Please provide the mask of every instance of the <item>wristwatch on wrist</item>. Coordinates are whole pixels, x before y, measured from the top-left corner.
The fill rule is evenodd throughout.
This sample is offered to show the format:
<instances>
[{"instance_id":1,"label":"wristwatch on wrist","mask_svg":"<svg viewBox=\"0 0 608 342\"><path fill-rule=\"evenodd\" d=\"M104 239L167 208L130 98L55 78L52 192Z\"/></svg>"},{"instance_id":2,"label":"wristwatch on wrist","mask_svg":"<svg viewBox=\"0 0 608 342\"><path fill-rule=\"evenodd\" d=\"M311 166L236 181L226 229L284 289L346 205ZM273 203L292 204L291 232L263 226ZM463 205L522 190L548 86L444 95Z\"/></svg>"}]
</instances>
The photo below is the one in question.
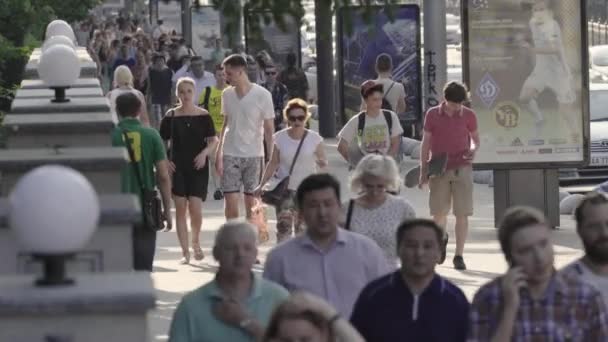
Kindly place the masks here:
<instances>
[{"instance_id":1,"label":"wristwatch on wrist","mask_svg":"<svg viewBox=\"0 0 608 342\"><path fill-rule=\"evenodd\" d=\"M246 318L239 322L239 327L242 329L247 329L253 322L254 321L250 318Z\"/></svg>"}]
</instances>

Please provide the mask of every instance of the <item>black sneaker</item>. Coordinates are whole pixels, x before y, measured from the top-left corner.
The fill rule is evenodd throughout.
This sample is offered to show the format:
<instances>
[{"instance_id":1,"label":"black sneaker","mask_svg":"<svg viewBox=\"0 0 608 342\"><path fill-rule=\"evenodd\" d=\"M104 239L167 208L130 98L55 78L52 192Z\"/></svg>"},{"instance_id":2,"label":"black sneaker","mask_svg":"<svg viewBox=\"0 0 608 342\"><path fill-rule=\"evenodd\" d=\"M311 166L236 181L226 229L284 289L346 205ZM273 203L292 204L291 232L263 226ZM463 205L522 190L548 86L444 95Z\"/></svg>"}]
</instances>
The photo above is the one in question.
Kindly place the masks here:
<instances>
[{"instance_id":1,"label":"black sneaker","mask_svg":"<svg viewBox=\"0 0 608 342\"><path fill-rule=\"evenodd\" d=\"M222 191L218 189L218 190L215 191L213 195L214 200L219 200L223 199L224 196L223 195Z\"/></svg>"},{"instance_id":2,"label":"black sneaker","mask_svg":"<svg viewBox=\"0 0 608 342\"><path fill-rule=\"evenodd\" d=\"M447 246L449 238L449 234L445 233L443 243L441 247L441 252L440 259L438 263L439 264L443 264L446 258L447 252Z\"/></svg>"},{"instance_id":3,"label":"black sneaker","mask_svg":"<svg viewBox=\"0 0 608 342\"><path fill-rule=\"evenodd\" d=\"M466 265L462 256L456 255L453 259L453 264L455 269L458 270L466 270Z\"/></svg>"}]
</instances>

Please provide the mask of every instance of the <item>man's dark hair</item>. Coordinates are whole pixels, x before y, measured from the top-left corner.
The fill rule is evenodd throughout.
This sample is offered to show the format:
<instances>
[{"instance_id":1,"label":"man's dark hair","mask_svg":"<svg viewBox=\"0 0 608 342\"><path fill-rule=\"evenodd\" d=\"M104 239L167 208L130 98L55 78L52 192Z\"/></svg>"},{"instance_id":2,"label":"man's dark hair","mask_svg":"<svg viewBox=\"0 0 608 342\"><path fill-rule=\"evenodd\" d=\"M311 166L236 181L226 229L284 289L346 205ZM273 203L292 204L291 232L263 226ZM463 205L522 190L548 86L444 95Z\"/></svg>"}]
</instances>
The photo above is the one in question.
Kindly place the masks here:
<instances>
[{"instance_id":1,"label":"man's dark hair","mask_svg":"<svg viewBox=\"0 0 608 342\"><path fill-rule=\"evenodd\" d=\"M286 58L286 62L288 67L294 67L296 66L297 58L296 54L292 52L291 52L287 54Z\"/></svg>"},{"instance_id":2,"label":"man's dark hair","mask_svg":"<svg viewBox=\"0 0 608 342\"><path fill-rule=\"evenodd\" d=\"M132 40L131 36L124 36L122 39L122 43L125 44L131 41Z\"/></svg>"},{"instance_id":3,"label":"man's dark hair","mask_svg":"<svg viewBox=\"0 0 608 342\"><path fill-rule=\"evenodd\" d=\"M520 230L535 225L546 225L548 230L549 228L545 215L537 209L531 207L517 206L518 207L513 207L507 210L500 223L498 229L498 239L502 250L507 262L511 263L512 259L511 252L511 241L514 234Z\"/></svg>"},{"instance_id":4,"label":"man's dark hair","mask_svg":"<svg viewBox=\"0 0 608 342\"><path fill-rule=\"evenodd\" d=\"M203 56L196 56L192 56L191 59L191 63L196 62L204 62L203 58L202 57Z\"/></svg>"},{"instance_id":5,"label":"man's dark hair","mask_svg":"<svg viewBox=\"0 0 608 342\"><path fill-rule=\"evenodd\" d=\"M406 232L416 227L424 227L431 228L435 232L438 244L441 245L443 238L444 233L440 226L432 220L428 219L418 218L413 219L409 219L404 221L398 226L396 234L397 248L399 248L402 242L403 237Z\"/></svg>"},{"instance_id":6,"label":"man's dark hair","mask_svg":"<svg viewBox=\"0 0 608 342\"><path fill-rule=\"evenodd\" d=\"M225 58L222 64L224 66L235 67L239 67L246 68L247 66L247 62L244 57L238 54L233 54Z\"/></svg>"},{"instance_id":7,"label":"man's dark hair","mask_svg":"<svg viewBox=\"0 0 608 342\"><path fill-rule=\"evenodd\" d=\"M166 62L166 60L164 54L160 53L154 53L152 59L152 61L153 63L161 59L165 62Z\"/></svg>"},{"instance_id":8,"label":"man's dark hair","mask_svg":"<svg viewBox=\"0 0 608 342\"><path fill-rule=\"evenodd\" d=\"M377 72L383 72L383 73L392 71L393 65L393 64L391 56L385 53L381 53L383 54L378 55L376 59L376 68Z\"/></svg>"},{"instance_id":9,"label":"man's dark hair","mask_svg":"<svg viewBox=\"0 0 608 342\"><path fill-rule=\"evenodd\" d=\"M336 195L338 202L340 202L340 184L338 180L333 176L329 174L325 173L320 173L318 174L314 174L307 177L301 182L296 191L296 203L298 208L301 209L303 208L303 202L305 195L309 193L314 191L321 190L329 188L333 189Z\"/></svg>"},{"instance_id":10,"label":"man's dark hair","mask_svg":"<svg viewBox=\"0 0 608 342\"><path fill-rule=\"evenodd\" d=\"M376 83L375 81L371 80L367 80L361 85L360 89L360 93L363 99L367 99L369 96L375 92L377 92L383 95L384 95L383 87L383 83Z\"/></svg>"},{"instance_id":11,"label":"man's dark hair","mask_svg":"<svg viewBox=\"0 0 608 342\"><path fill-rule=\"evenodd\" d=\"M116 110L117 114L121 117L135 117L139 114L142 104L139 98L133 93L129 92L130 93L126 93L119 95L116 99Z\"/></svg>"},{"instance_id":12,"label":"man's dark hair","mask_svg":"<svg viewBox=\"0 0 608 342\"><path fill-rule=\"evenodd\" d=\"M451 81L445 85L443 91L445 100L456 103L462 103L466 101L468 97L468 90L464 84L456 81Z\"/></svg>"},{"instance_id":13,"label":"man's dark hair","mask_svg":"<svg viewBox=\"0 0 608 342\"><path fill-rule=\"evenodd\" d=\"M576 221L577 229L580 229L583 223L584 219L583 210L584 212L585 207L595 205L608 204L608 198L605 194L597 192L591 192L585 195L585 196L576 208L574 212L574 216Z\"/></svg>"}]
</instances>

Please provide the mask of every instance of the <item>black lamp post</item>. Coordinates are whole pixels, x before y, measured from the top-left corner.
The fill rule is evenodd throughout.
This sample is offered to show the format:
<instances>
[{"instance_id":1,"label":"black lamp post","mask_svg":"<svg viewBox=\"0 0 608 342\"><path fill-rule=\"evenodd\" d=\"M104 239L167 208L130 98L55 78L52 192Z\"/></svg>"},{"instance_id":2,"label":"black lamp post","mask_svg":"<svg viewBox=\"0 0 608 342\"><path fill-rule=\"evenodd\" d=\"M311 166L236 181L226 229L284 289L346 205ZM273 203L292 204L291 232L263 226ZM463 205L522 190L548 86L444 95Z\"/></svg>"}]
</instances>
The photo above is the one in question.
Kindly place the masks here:
<instances>
[{"instance_id":1,"label":"black lamp post","mask_svg":"<svg viewBox=\"0 0 608 342\"><path fill-rule=\"evenodd\" d=\"M56 286L65 286L74 284L74 280L67 277L66 266L66 261L72 258L72 254L49 255L41 254L34 254L33 258L43 264L43 273L42 278L37 279L35 283L38 286L42 287L49 286L49 287Z\"/></svg>"}]
</instances>

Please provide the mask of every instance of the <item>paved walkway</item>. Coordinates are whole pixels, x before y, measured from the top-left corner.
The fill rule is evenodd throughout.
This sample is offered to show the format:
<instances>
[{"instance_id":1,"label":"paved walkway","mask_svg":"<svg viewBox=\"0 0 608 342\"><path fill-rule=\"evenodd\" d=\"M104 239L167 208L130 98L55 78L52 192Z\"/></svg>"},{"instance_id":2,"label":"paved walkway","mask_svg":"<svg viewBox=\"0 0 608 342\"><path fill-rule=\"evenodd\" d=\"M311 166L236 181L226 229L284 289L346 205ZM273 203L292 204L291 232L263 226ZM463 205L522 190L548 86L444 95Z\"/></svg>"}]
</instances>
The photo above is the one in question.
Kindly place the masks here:
<instances>
[{"instance_id":1,"label":"paved walkway","mask_svg":"<svg viewBox=\"0 0 608 342\"><path fill-rule=\"evenodd\" d=\"M165 341L173 312L185 292L192 290L211 280L217 268L217 263L212 258L210 250L215 232L224 221L223 210L223 202L210 199L205 203L203 229L201 239L201 245L205 254L205 259L199 263L188 265L178 265L181 254L175 231L159 234L155 266L155 271L152 275L157 289L157 308L150 316L150 328L153 341ZM475 215L470 219L471 227L468 242L465 249L465 259L468 267L468 271L457 271L452 268L451 260L455 246L452 238L448 247L448 256L445 264L438 267L438 272L447 277L461 287L470 299L480 286L506 270L506 265L497 242L493 219L493 189L485 185L475 185ZM555 232L556 265L560 267L581 255L581 246L574 230L574 223L570 217L562 216L562 228ZM349 195L348 186L348 173L346 164L337 153L335 140L326 141L326 148L331 172L341 180L343 200ZM411 203L420 217L429 217L427 202L429 190L407 189L400 194L406 197ZM267 253L274 244L272 240L260 247L260 259L263 265ZM270 222L274 229L274 213L269 209L271 215ZM453 238L453 220L449 220L450 230Z\"/></svg>"}]
</instances>

